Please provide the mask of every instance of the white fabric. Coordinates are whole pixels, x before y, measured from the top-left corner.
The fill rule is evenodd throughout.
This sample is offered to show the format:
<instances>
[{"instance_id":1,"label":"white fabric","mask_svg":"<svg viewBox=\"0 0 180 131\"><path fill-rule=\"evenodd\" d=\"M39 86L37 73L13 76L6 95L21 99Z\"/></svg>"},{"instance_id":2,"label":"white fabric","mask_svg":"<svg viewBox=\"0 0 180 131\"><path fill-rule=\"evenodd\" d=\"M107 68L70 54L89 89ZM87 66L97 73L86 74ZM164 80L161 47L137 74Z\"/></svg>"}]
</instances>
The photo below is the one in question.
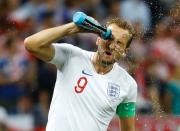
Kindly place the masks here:
<instances>
[{"instance_id":1,"label":"white fabric","mask_svg":"<svg viewBox=\"0 0 180 131\"><path fill-rule=\"evenodd\" d=\"M48 123L46 129L48 131L106 131L109 124L115 113L117 105L123 102L136 102L137 87L136 83L129 74L116 63L113 68L110 72L104 75L97 74L95 70L91 61L92 55L93 57L93 52L85 51L77 47L67 44L52 44L55 48L55 57L49 62L57 66L57 78L54 90L54 92L50 108L48 119ZM85 77L87 80L87 84L84 89L81 93L75 93L75 86L77 86L77 82L81 77ZM79 85L83 85L86 81L82 80Z\"/></svg>"}]
</instances>

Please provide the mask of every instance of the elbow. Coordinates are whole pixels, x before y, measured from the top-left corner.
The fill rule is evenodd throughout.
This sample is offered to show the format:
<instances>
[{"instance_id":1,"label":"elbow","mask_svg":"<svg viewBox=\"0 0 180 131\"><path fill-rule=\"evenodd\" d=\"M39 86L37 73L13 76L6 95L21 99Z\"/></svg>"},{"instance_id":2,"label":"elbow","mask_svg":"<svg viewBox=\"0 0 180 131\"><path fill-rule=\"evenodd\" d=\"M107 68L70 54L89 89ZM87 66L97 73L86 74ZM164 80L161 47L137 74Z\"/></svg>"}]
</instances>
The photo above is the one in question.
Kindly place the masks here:
<instances>
[{"instance_id":1,"label":"elbow","mask_svg":"<svg viewBox=\"0 0 180 131\"><path fill-rule=\"evenodd\" d=\"M36 49L39 47L36 47L35 41L34 43L32 39L28 37L28 39L27 37L24 41L24 44L25 48L27 51L33 53L31 52L35 52L39 49Z\"/></svg>"}]
</instances>

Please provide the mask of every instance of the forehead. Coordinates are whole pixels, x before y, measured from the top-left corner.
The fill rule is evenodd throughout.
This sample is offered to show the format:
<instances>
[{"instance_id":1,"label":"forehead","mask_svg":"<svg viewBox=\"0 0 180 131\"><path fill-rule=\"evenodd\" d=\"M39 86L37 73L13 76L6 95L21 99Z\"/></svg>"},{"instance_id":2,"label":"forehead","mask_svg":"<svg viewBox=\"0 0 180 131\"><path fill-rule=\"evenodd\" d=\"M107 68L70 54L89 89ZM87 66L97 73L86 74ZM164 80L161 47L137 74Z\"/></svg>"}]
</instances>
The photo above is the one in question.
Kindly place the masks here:
<instances>
[{"instance_id":1,"label":"forehead","mask_svg":"<svg viewBox=\"0 0 180 131\"><path fill-rule=\"evenodd\" d=\"M111 24L107 27L112 30L112 33L116 40L117 39L121 39L119 40L125 39L126 40L127 39L128 40L130 36L129 32L127 31L129 30L125 30L118 26L119 25L113 24Z\"/></svg>"}]
</instances>

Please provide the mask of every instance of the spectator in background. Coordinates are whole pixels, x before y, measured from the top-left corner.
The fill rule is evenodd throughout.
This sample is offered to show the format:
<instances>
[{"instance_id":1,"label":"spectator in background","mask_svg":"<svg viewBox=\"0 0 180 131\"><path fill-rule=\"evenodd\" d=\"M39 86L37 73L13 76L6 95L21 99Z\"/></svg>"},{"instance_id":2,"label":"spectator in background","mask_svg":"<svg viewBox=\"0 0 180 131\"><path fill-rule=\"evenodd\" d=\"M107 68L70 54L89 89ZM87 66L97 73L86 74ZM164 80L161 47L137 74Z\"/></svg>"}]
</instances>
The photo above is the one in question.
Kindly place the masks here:
<instances>
[{"instance_id":1,"label":"spectator in background","mask_svg":"<svg viewBox=\"0 0 180 131\"><path fill-rule=\"evenodd\" d=\"M164 9L164 13L166 13L163 15L167 15L170 9L174 7L174 4L176 0L159 0L161 4Z\"/></svg>"},{"instance_id":2,"label":"spectator in background","mask_svg":"<svg viewBox=\"0 0 180 131\"><path fill-rule=\"evenodd\" d=\"M19 97L17 101L16 106L12 107L9 111L9 114L14 115L33 115L33 111L32 108L33 110L32 100L31 96L28 94L24 94L20 96Z\"/></svg>"},{"instance_id":3,"label":"spectator in background","mask_svg":"<svg viewBox=\"0 0 180 131\"><path fill-rule=\"evenodd\" d=\"M167 87L168 87L167 89L170 94L171 99L169 107L170 107L170 110L173 115L177 115L180 116L180 66L176 66L171 79L172 80L168 81Z\"/></svg>"},{"instance_id":4,"label":"spectator in background","mask_svg":"<svg viewBox=\"0 0 180 131\"><path fill-rule=\"evenodd\" d=\"M148 4L151 11L151 29L154 29L156 24L164 17L166 13L165 14L165 9L161 1L162 0L147 0L143 2L146 2Z\"/></svg>"},{"instance_id":5,"label":"spectator in background","mask_svg":"<svg viewBox=\"0 0 180 131\"><path fill-rule=\"evenodd\" d=\"M107 18L108 11L103 4L104 1L100 0L91 0L85 1L81 0L81 3L83 4L79 5L82 11L86 12L87 14L93 16L93 18L103 20L106 16ZM111 1L111 3L114 3L114 1Z\"/></svg>"},{"instance_id":6,"label":"spectator in background","mask_svg":"<svg viewBox=\"0 0 180 131\"><path fill-rule=\"evenodd\" d=\"M6 109L0 106L0 131L8 131L7 122L8 115L6 110L4 110Z\"/></svg>"},{"instance_id":7,"label":"spectator in background","mask_svg":"<svg viewBox=\"0 0 180 131\"><path fill-rule=\"evenodd\" d=\"M110 17L115 17L113 18L117 17L120 17L120 12L121 14L120 10L120 6L118 5L120 5L120 1L116 0L117 1L113 1L109 3L108 13L111 14L107 16Z\"/></svg>"},{"instance_id":8,"label":"spectator in background","mask_svg":"<svg viewBox=\"0 0 180 131\"><path fill-rule=\"evenodd\" d=\"M37 14L37 22L38 28L40 25L40 29L39 27L38 30L35 31L41 30L49 27L50 25L50 27L54 26L55 22L55 17L54 17L58 9L59 5L58 1L56 0L46 0L46 1L39 5L39 6L38 10L36 14ZM43 23L43 27L42 25Z\"/></svg>"},{"instance_id":9,"label":"spectator in background","mask_svg":"<svg viewBox=\"0 0 180 131\"><path fill-rule=\"evenodd\" d=\"M169 16L172 21L170 29L172 34L172 37L178 42L176 43L180 43L180 32L179 34L180 30L180 26L179 25L180 21L179 17L180 19L180 9L178 3L177 1L177 3L174 7L174 8L171 9L169 13Z\"/></svg>"},{"instance_id":10,"label":"spectator in background","mask_svg":"<svg viewBox=\"0 0 180 131\"><path fill-rule=\"evenodd\" d=\"M28 58L25 54L23 50L19 40L18 39L17 33L16 31L12 31L12 33L7 34L7 37L5 42L2 47L3 47L3 49L1 53L0 62L0 100L1 104L7 107L12 106L14 105L17 98L21 95L28 91L27 87L32 86L34 83L33 69L32 64L31 65Z\"/></svg>"},{"instance_id":11,"label":"spectator in background","mask_svg":"<svg viewBox=\"0 0 180 131\"><path fill-rule=\"evenodd\" d=\"M51 90L54 86L54 84L56 76L55 68L54 68L49 64L50 65L45 64L41 61L40 60L36 60L37 64L37 81L39 89L43 88L44 89ZM55 26L54 23L54 13L55 13L52 8L48 9L50 8L45 8L43 9L39 12L38 20L39 20L40 27L39 25L37 29L35 30L38 31L45 29L50 28L54 26ZM44 4L45 7L49 5Z\"/></svg>"},{"instance_id":12,"label":"spectator in background","mask_svg":"<svg viewBox=\"0 0 180 131\"><path fill-rule=\"evenodd\" d=\"M39 8L40 0L29 0L28 2L20 6L17 6L20 8L17 8L13 11L11 12L10 17L12 19L19 22L20 21L26 20L26 19L30 17L34 17L34 20L36 20L37 14Z\"/></svg>"},{"instance_id":13,"label":"spectator in background","mask_svg":"<svg viewBox=\"0 0 180 131\"><path fill-rule=\"evenodd\" d=\"M148 4L151 10L152 26L151 28L155 28L156 24L158 23L165 17L170 13L171 13L171 9L175 8L177 9L176 6L177 4L177 6L179 5L179 1L175 0L146 0L145 2ZM180 12L177 10L176 10L176 12Z\"/></svg>"},{"instance_id":14,"label":"spectator in background","mask_svg":"<svg viewBox=\"0 0 180 131\"><path fill-rule=\"evenodd\" d=\"M179 59L178 59L180 56L179 52L179 48L175 40L172 36L172 34L169 27L171 22L169 19L164 19L156 26L155 31L155 35L154 39L151 43L151 45L149 55L149 61L146 61L149 63L144 73L145 73L145 78L146 84L148 91L148 95L152 102L152 107L154 112L160 114L164 112L167 113L171 113L170 105L171 101L169 92L168 91L168 83L169 81L172 77L172 73L174 69L174 65L175 66L179 65Z\"/></svg>"},{"instance_id":15,"label":"spectator in background","mask_svg":"<svg viewBox=\"0 0 180 131\"><path fill-rule=\"evenodd\" d=\"M151 51L154 55L158 55L164 59L167 62L171 65L175 65L180 64L180 54L178 44L174 37L173 37L172 33L170 29L171 22L173 22L168 18L166 18L159 22L155 29L155 35L154 39L151 44Z\"/></svg>"},{"instance_id":16,"label":"spectator in background","mask_svg":"<svg viewBox=\"0 0 180 131\"><path fill-rule=\"evenodd\" d=\"M120 13L122 18L132 23L139 23L143 26L142 27L144 33L150 29L151 25L151 13L149 7L141 0L126 0L128 1L123 1L120 5Z\"/></svg>"},{"instance_id":17,"label":"spectator in background","mask_svg":"<svg viewBox=\"0 0 180 131\"><path fill-rule=\"evenodd\" d=\"M50 102L50 95L48 91L46 90L40 90L38 96L38 101L34 109L34 114L33 112L34 117L35 127L45 127L47 123L48 115L49 108Z\"/></svg>"},{"instance_id":18,"label":"spectator in background","mask_svg":"<svg viewBox=\"0 0 180 131\"><path fill-rule=\"evenodd\" d=\"M8 17L10 13L8 1L0 1L0 24L1 22L0 27L0 35L4 34L6 31L7 33L7 29L11 29L12 27L12 23L11 22L13 21L8 20Z\"/></svg>"},{"instance_id":19,"label":"spectator in background","mask_svg":"<svg viewBox=\"0 0 180 131\"><path fill-rule=\"evenodd\" d=\"M69 22L71 21L71 17L75 12L76 10L80 9L80 5L84 3L79 4L79 0L64 0L63 3L63 5L62 3L56 13L56 21L59 25L60 24L64 23Z\"/></svg>"},{"instance_id":20,"label":"spectator in background","mask_svg":"<svg viewBox=\"0 0 180 131\"><path fill-rule=\"evenodd\" d=\"M39 18L37 19L39 19L39 23L40 25L38 29L37 30L37 31L49 28L54 26L54 21L53 20L54 16L54 12L53 11L45 10L43 12L42 10L39 14Z\"/></svg>"},{"instance_id":21,"label":"spectator in background","mask_svg":"<svg viewBox=\"0 0 180 131\"><path fill-rule=\"evenodd\" d=\"M137 111L140 113L149 113L151 109L151 107L150 109L151 103L148 97L147 96L148 93L146 84L145 83L145 76L144 72L146 71L146 62L148 55L148 48L147 41L144 40L144 35L142 30L142 24L137 22L137 23L134 24L134 27L136 31L136 36L134 40L131 42L133 43L130 48L129 52L127 56L126 63L128 64L128 68L127 68L129 71L134 77L138 84L138 89L137 106Z\"/></svg>"}]
</instances>

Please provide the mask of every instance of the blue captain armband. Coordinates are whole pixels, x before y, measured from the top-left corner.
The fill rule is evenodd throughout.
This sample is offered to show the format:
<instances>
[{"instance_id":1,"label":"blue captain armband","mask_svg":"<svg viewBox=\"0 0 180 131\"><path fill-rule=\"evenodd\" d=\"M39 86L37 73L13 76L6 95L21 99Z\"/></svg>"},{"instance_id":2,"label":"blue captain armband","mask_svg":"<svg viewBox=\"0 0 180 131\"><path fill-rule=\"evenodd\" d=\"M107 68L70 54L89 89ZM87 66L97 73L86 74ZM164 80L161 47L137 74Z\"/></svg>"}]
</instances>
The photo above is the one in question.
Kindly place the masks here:
<instances>
[{"instance_id":1,"label":"blue captain armband","mask_svg":"<svg viewBox=\"0 0 180 131\"><path fill-rule=\"evenodd\" d=\"M120 103L117 108L116 111L116 113L120 118L131 117L135 116L136 112L136 107L135 102L129 102L127 103Z\"/></svg>"}]
</instances>

